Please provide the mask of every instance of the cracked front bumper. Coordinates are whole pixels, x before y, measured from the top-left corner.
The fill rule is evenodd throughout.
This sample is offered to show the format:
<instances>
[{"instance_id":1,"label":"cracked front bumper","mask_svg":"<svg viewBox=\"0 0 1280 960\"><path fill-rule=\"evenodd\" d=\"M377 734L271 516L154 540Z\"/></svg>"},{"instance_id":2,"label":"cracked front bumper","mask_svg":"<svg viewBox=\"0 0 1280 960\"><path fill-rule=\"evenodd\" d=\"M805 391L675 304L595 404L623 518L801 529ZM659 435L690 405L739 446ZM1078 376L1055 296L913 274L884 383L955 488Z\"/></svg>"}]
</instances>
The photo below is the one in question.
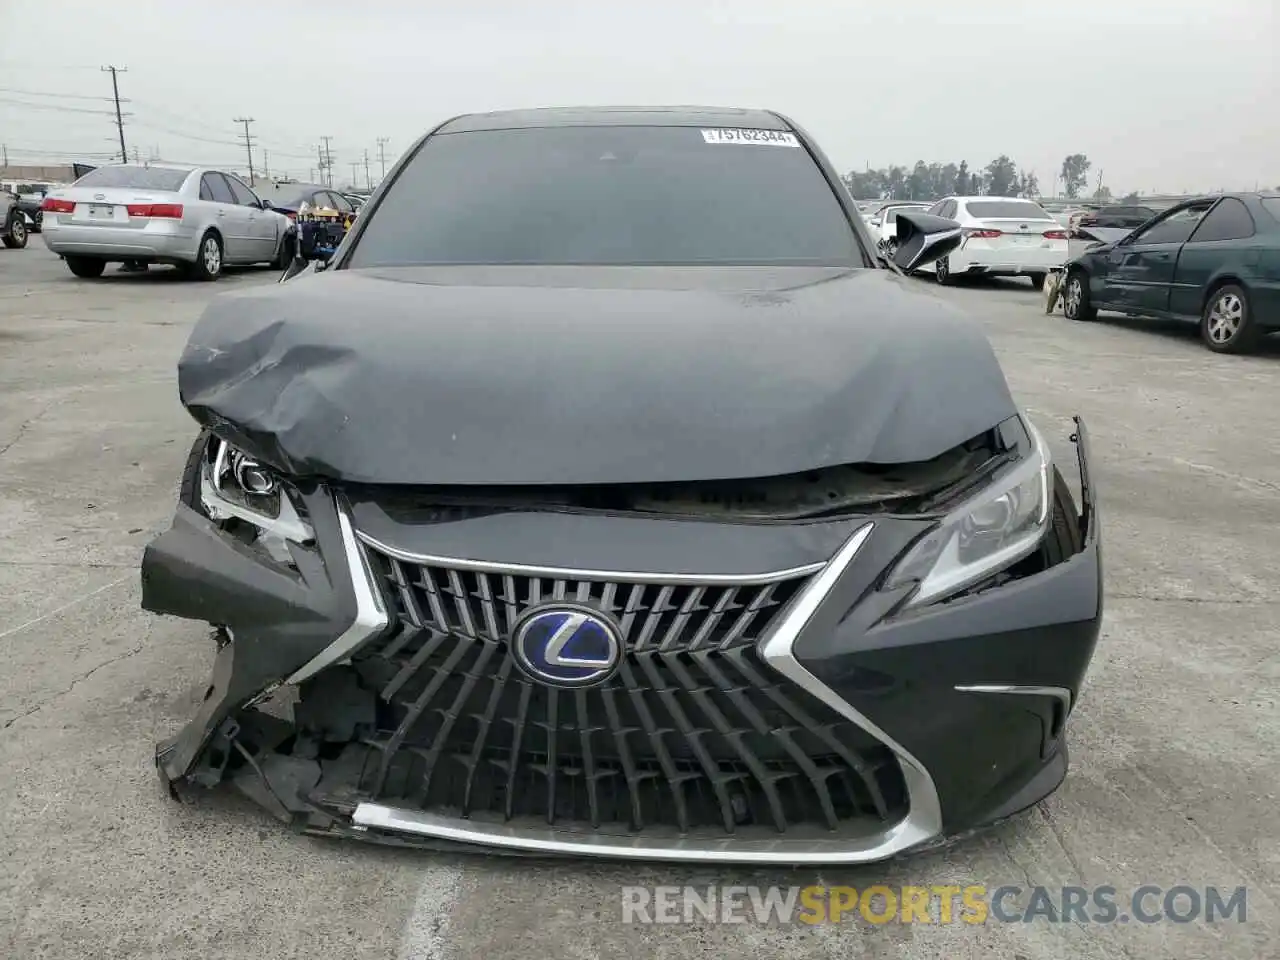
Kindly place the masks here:
<instances>
[{"instance_id":1,"label":"cracked front bumper","mask_svg":"<svg viewBox=\"0 0 1280 960\"><path fill-rule=\"evenodd\" d=\"M514 512L426 525L398 520L369 500L337 500L323 487L302 496L317 541L311 548L293 547L293 568L276 565L184 507L143 557L144 609L216 623L224 640L197 717L157 750L157 766L173 793L229 779L281 819L309 832L398 844L519 854L742 863L854 863L875 861L1009 816L1052 792L1066 774L1065 728L1097 641L1103 605L1099 533L1084 427L1078 426L1081 551L1048 570L954 601L902 614L899 596L879 590L884 574L928 524L885 517L783 528ZM681 652L666 664L662 650L617 681L617 697L647 703L650 731L642 713L623 716L607 693L546 699L545 687L507 710L506 640L483 622L518 595L502 585L524 576L591 594L584 556L598 580L624 578L628 563L696 584L711 569L741 585L782 570L798 584L758 642L726 652ZM640 797L646 781L680 783L710 767L725 773L718 786L746 778L811 776L802 753L829 765L834 755L801 743L801 717L874 766L884 798L870 814L840 793L837 829L803 822L804 808L788 807L786 829L757 829L750 821L767 790L746 798L743 823L657 828L662 810ZM599 797L576 792L589 780L601 791L612 776L619 797L652 822L643 831L595 814ZM542 798L516 800L493 771L539 767ZM668 750L645 768L624 762L627 748L660 742L677 744L689 765ZM503 755L480 758L480 748L499 726L531 730L520 760L520 736L503 740ZM278 718L262 702L279 687L298 695L291 717ZM445 631L421 630L435 598L451 606L438 612ZM712 757L684 747L700 742L729 752ZM501 555L506 565L453 559ZM498 800L475 800L488 789Z\"/></svg>"}]
</instances>

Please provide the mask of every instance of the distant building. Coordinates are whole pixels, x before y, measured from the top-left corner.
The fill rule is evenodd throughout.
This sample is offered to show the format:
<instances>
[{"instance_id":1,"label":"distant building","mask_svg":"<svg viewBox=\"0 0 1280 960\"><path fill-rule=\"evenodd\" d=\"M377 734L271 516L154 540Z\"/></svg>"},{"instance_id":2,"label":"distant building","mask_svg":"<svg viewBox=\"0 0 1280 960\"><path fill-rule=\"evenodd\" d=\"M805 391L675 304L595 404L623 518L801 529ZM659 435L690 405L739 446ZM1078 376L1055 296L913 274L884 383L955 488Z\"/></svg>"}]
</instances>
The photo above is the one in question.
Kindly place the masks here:
<instances>
[{"instance_id":1,"label":"distant building","mask_svg":"<svg viewBox=\"0 0 1280 960\"><path fill-rule=\"evenodd\" d=\"M0 166L0 181L13 182L70 182L76 179L72 164L64 165L14 165Z\"/></svg>"}]
</instances>

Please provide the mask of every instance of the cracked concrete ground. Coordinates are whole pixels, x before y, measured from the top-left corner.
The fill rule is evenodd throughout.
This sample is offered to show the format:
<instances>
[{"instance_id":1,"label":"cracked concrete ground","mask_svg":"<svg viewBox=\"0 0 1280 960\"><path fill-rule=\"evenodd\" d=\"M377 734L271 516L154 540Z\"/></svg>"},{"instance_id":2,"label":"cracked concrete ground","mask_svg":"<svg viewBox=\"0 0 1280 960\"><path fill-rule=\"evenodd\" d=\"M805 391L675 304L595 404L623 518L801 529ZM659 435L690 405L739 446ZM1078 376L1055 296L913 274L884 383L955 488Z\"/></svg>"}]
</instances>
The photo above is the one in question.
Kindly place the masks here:
<instances>
[{"instance_id":1,"label":"cracked concrete ground","mask_svg":"<svg viewBox=\"0 0 1280 960\"><path fill-rule=\"evenodd\" d=\"M0 956L18 958L439 958L706 958L722 956L1036 960L1247 958L1275 956L1280 936L1280 776L1276 583L1280 580L1280 447L1271 420L1280 403L1280 342L1253 358L1212 357L1181 327L1117 319L1082 326L1042 315L1038 296L1019 283L925 291L956 302L982 320L1000 353L1014 391L1066 458L1070 413L1083 413L1091 428L1104 523L1109 596L1104 634L1072 731L1072 771L1061 791L1029 815L949 847L877 867L795 872L518 862L395 852L295 837L249 804L223 793L186 808L162 797L151 764L152 744L185 721L206 678L213 646L200 625L144 616L138 609L137 560L144 542L167 524L191 425L177 403L173 367L189 326L215 290L273 280L272 273L236 273L215 286L180 282L168 271L77 282L37 239L27 251L0 251L0 722ZM620 923L622 884L1111 885L1124 893L1142 884L1249 887L1247 923L869 925L860 921L829 928L742 925L626 926Z\"/></svg>"}]
</instances>

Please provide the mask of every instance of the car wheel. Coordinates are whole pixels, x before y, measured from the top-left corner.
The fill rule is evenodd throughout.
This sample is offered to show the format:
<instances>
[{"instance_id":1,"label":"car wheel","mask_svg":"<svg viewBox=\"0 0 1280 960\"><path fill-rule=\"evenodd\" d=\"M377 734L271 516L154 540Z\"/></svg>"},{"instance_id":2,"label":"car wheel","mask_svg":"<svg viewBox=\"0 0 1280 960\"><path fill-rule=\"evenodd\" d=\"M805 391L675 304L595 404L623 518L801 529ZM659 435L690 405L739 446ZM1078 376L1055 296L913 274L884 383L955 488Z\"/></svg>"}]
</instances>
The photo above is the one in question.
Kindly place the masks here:
<instances>
[{"instance_id":1,"label":"car wheel","mask_svg":"<svg viewBox=\"0 0 1280 960\"><path fill-rule=\"evenodd\" d=\"M1085 276L1080 270L1074 270L1067 277L1063 292L1063 313L1069 319L1079 321L1088 321L1096 318L1096 311L1090 302L1088 284Z\"/></svg>"},{"instance_id":2,"label":"car wheel","mask_svg":"<svg viewBox=\"0 0 1280 960\"><path fill-rule=\"evenodd\" d=\"M89 279L101 277L105 269L106 261L89 257L73 256L68 256L64 258L70 271L77 277Z\"/></svg>"},{"instance_id":3,"label":"car wheel","mask_svg":"<svg viewBox=\"0 0 1280 960\"><path fill-rule=\"evenodd\" d=\"M935 263L935 278L938 284L946 285L952 282L949 264L949 257L943 257Z\"/></svg>"},{"instance_id":4,"label":"car wheel","mask_svg":"<svg viewBox=\"0 0 1280 960\"><path fill-rule=\"evenodd\" d=\"M1200 326L1202 340L1211 351L1222 353L1241 353L1255 348L1261 332L1253 322L1246 292L1241 286L1229 284L1215 290L1206 304Z\"/></svg>"},{"instance_id":5,"label":"car wheel","mask_svg":"<svg viewBox=\"0 0 1280 960\"><path fill-rule=\"evenodd\" d=\"M1028 275L1034 290L1039 291L1043 291L1047 277L1047 273L1036 273Z\"/></svg>"},{"instance_id":6,"label":"car wheel","mask_svg":"<svg viewBox=\"0 0 1280 960\"><path fill-rule=\"evenodd\" d=\"M203 235L197 249L197 256L195 262L189 265L186 271L189 277L203 281L215 281L221 276L223 267L223 250L222 243L218 235L212 231L208 231Z\"/></svg>"},{"instance_id":7,"label":"car wheel","mask_svg":"<svg viewBox=\"0 0 1280 960\"><path fill-rule=\"evenodd\" d=\"M28 234L24 216L20 212L10 218L9 226L4 235L3 242L5 247L12 249L24 248L27 244Z\"/></svg>"}]
</instances>

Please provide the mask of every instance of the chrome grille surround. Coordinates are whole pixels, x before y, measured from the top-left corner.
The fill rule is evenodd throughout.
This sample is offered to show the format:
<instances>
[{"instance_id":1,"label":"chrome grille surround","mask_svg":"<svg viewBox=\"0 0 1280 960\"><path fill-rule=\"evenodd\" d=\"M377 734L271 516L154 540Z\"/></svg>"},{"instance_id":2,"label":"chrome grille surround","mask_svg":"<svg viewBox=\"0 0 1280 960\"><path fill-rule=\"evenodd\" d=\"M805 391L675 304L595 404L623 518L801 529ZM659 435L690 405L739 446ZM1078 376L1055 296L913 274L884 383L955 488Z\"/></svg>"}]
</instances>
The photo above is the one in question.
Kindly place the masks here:
<instances>
[{"instance_id":1,"label":"chrome grille surround","mask_svg":"<svg viewBox=\"0 0 1280 960\"><path fill-rule=\"evenodd\" d=\"M703 607L709 587L726 591L745 586L742 578L668 576L666 584L642 575L516 568L439 558L389 557L366 537L360 551L347 553L363 574L378 580L380 562L449 564L448 590L427 591L426 606L441 623L458 623L480 642L497 635L508 597L518 597L504 580L501 594L474 581L474 596L459 579L463 571L513 577L543 574L565 586L551 586L552 597L560 590L568 599L586 584L600 585L601 597L609 582L685 587L684 599L652 604L638 629L639 609L631 621L633 647L653 657L713 657L728 651L755 655L807 697L853 725L890 752L891 760L899 770L906 796L903 807L878 823L863 824L856 833L810 829L740 832L635 832L611 823L599 828L554 822L554 803L549 823L478 816L466 817L450 811L416 809L366 800L354 804L351 823L354 830L400 833L516 852L677 861L752 863L856 863L880 860L937 837L941 828L937 795L929 774L906 750L804 669L791 652L796 638L872 532L871 523L859 528L820 572L806 567L748 585L758 587L797 581L789 599L779 602L755 640L728 619L737 594ZM388 564L382 575L391 579L391 597L413 587ZM664 630L642 626L656 616L676 621ZM754 605L757 619L776 595L776 590ZM439 614L446 596L455 605L454 617ZM695 615L704 617L700 627L688 627ZM714 643L718 623L730 623ZM400 610L402 620L411 622L408 610ZM703 629L718 609L720 613L709 628ZM752 611L748 601L737 614ZM706 731L694 731L696 740Z\"/></svg>"}]
</instances>

